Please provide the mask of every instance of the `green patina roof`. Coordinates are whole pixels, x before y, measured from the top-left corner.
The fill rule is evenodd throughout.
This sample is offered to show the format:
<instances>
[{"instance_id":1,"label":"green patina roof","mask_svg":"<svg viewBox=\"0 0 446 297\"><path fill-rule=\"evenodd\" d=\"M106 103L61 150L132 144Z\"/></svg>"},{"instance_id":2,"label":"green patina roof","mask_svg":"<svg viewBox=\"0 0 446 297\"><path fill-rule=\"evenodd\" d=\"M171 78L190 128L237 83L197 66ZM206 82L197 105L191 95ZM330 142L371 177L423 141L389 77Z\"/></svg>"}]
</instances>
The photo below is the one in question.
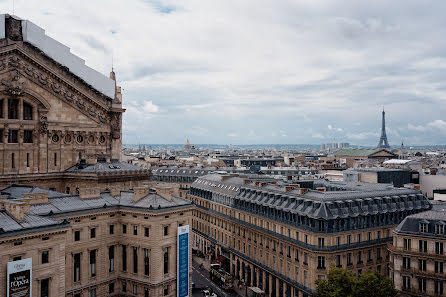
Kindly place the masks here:
<instances>
[{"instance_id":1,"label":"green patina roof","mask_svg":"<svg viewBox=\"0 0 446 297\"><path fill-rule=\"evenodd\" d=\"M359 156L368 156L384 149L382 149L376 148L378 149L342 149L335 152L334 155L340 155Z\"/></svg>"}]
</instances>

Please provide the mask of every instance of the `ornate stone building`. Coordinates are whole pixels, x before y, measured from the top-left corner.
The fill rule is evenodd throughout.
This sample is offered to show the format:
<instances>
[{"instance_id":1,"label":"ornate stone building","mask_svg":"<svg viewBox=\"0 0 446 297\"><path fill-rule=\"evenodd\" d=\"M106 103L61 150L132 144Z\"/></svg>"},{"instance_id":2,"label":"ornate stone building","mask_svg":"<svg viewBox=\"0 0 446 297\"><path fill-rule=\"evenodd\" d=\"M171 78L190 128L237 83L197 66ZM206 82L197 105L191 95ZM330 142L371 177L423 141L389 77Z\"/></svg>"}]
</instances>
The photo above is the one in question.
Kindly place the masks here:
<instances>
[{"instance_id":1,"label":"ornate stone building","mask_svg":"<svg viewBox=\"0 0 446 297\"><path fill-rule=\"evenodd\" d=\"M111 187L109 191L101 192L99 188L80 189L80 195L70 195L28 186L11 186L0 191L0 283L6 284L7 263L32 258L32 296L45 297L60 296L79 297L114 296L137 296L141 297L158 296L176 297L177 271L177 228L192 224L192 212L195 207L188 201L172 195L172 188L164 186L146 187L136 187L133 191L123 190L117 187ZM2 285L0 289L0 297L6 296L6 286ZM189 248L189 271L191 272L191 252Z\"/></svg>"},{"instance_id":2,"label":"ornate stone building","mask_svg":"<svg viewBox=\"0 0 446 297\"><path fill-rule=\"evenodd\" d=\"M92 180L88 186L96 186L100 175L96 173L96 180L91 179L91 171L87 179L83 179L79 171L74 176L72 168L83 161L89 166L101 162L113 167L116 184L120 182L118 176L122 144L122 101L121 88L117 85L114 71L107 77L85 65L84 61L70 52L69 48L47 36L43 30L29 21L6 15L0 15L0 186L5 186L13 183L37 185L50 189L74 193L77 181ZM147 170L127 168L125 175L139 176L143 180L148 180L149 174ZM101 187L105 188L114 183L110 177Z\"/></svg>"},{"instance_id":3,"label":"ornate stone building","mask_svg":"<svg viewBox=\"0 0 446 297\"><path fill-rule=\"evenodd\" d=\"M211 174L197 178L192 184L188 197L198 207L193 216L194 247L222 262L224 267L238 279L244 279L248 286L259 286L271 297L307 297L316 295L315 279L326 277L331 264L345 268L359 274L372 270L390 276L389 259L387 244L392 241L392 230L408 215L431 209L430 203L418 190L397 188L387 184L350 183L315 180L311 188L297 184L281 185L277 183L257 182L231 175Z\"/></svg>"}]
</instances>

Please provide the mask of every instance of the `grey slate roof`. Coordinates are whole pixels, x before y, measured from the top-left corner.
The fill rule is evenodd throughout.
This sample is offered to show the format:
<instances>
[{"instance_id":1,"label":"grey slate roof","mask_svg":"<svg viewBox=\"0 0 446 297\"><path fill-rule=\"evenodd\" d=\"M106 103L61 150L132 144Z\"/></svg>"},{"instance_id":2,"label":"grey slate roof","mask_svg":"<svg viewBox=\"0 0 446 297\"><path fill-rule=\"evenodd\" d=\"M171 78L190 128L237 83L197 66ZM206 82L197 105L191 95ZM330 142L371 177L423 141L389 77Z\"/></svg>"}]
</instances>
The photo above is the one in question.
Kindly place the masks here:
<instances>
[{"instance_id":1,"label":"grey slate roof","mask_svg":"<svg viewBox=\"0 0 446 297\"><path fill-rule=\"evenodd\" d=\"M174 196L169 200L153 192L149 192L148 194L137 201L134 200L134 191L121 191L119 195L115 197L111 196L110 192L102 192L99 197L87 199L82 199L77 195L70 195L52 191L45 190L37 187L27 186L19 186L16 185L3 189L0 193L8 196L7 201L14 201L22 198L21 194L30 193L40 193L45 192L49 193L48 202L29 205L29 214L24 214L24 219L20 221L15 218L5 210L0 210L0 235L6 232L23 230L33 228L54 226L68 223L50 216L65 215L78 212L97 210L101 208L113 207L134 208L140 210L150 211L175 207L180 207L193 205L190 201Z\"/></svg>"},{"instance_id":2,"label":"grey slate roof","mask_svg":"<svg viewBox=\"0 0 446 297\"><path fill-rule=\"evenodd\" d=\"M24 220L20 221L16 219L10 214L4 210L0 210L0 235L6 232L19 231L32 228L52 226L61 225L63 221L46 217L30 214L24 214Z\"/></svg>"},{"instance_id":3,"label":"grey slate roof","mask_svg":"<svg viewBox=\"0 0 446 297\"><path fill-rule=\"evenodd\" d=\"M95 164L87 164L83 165L77 164L67 169L65 172L82 173L92 173L115 172L126 172L124 171L133 172L148 172L149 170L135 165L123 162L111 161L113 162L99 162Z\"/></svg>"},{"instance_id":4,"label":"grey slate roof","mask_svg":"<svg viewBox=\"0 0 446 297\"><path fill-rule=\"evenodd\" d=\"M286 192L285 188L270 184L262 187L254 184L245 184L243 178L237 177L226 177L216 174L212 174L197 179L191 186L192 195L197 189L211 192L213 200L221 199L220 195L230 198L233 205L242 205L258 212L260 207L266 207L294 214L304 215L312 218L329 219L344 218L415 210L416 211L429 210L431 206L427 199L418 190L403 188L395 188L389 185L365 183L332 183L327 181L315 182L315 188L322 184L329 188L333 185L336 191L319 191L311 190L304 194L300 194L298 189ZM214 197L214 193L219 195Z\"/></svg>"},{"instance_id":5,"label":"grey slate roof","mask_svg":"<svg viewBox=\"0 0 446 297\"><path fill-rule=\"evenodd\" d=\"M445 233L441 234L435 234L435 225L438 224L442 225L446 224L446 210L431 210L407 216L395 229L395 232L399 234L406 234L428 236L439 236L446 237ZM428 224L427 232L420 232L420 223L424 223Z\"/></svg>"}]
</instances>

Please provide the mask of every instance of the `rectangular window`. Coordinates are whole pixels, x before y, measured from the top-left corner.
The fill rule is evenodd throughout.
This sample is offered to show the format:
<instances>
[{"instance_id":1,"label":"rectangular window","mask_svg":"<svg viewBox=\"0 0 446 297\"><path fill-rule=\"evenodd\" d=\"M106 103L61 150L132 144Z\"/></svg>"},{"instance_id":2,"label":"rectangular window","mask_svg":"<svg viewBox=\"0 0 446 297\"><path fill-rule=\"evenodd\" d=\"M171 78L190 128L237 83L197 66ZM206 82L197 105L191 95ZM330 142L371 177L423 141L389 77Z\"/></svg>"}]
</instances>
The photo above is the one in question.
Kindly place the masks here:
<instances>
[{"instance_id":1,"label":"rectangular window","mask_svg":"<svg viewBox=\"0 0 446 297\"><path fill-rule=\"evenodd\" d=\"M403 276L403 290L409 290L411 288L410 281L410 277L407 276Z\"/></svg>"},{"instance_id":2,"label":"rectangular window","mask_svg":"<svg viewBox=\"0 0 446 297\"><path fill-rule=\"evenodd\" d=\"M371 232L368 232L367 235L367 240L370 241L371 241Z\"/></svg>"},{"instance_id":3,"label":"rectangular window","mask_svg":"<svg viewBox=\"0 0 446 297\"><path fill-rule=\"evenodd\" d=\"M109 232L110 236L112 234L114 234L114 225L109 225Z\"/></svg>"},{"instance_id":4,"label":"rectangular window","mask_svg":"<svg viewBox=\"0 0 446 297\"><path fill-rule=\"evenodd\" d=\"M435 242L435 253L439 255L442 255L443 253L443 243L441 242Z\"/></svg>"},{"instance_id":5,"label":"rectangular window","mask_svg":"<svg viewBox=\"0 0 446 297\"><path fill-rule=\"evenodd\" d=\"M30 167L30 154L28 153L26 153L26 167Z\"/></svg>"},{"instance_id":6,"label":"rectangular window","mask_svg":"<svg viewBox=\"0 0 446 297\"><path fill-rule=\"evenodd\" d=\"M340 246L340 237L336 237L336 246Z\"/></svg>"},{"instance_id":7,"label":"rectangular window","mask_svg":"<svg viewBox=\"0 0 446 297\"><path fill-rule=\"evenodd\" d=\"M357 242L360 243L361 241L361 234L357 234Z\"/></svg>"},{"instance_id":8,"label":"rectangular window","mask_svg":"<svg viewBox=\"0 0 446 297\"><path fill-rule=\"evenodd\" d=\"M137 285L135 284L133 284L133 294L136 295L137 295Z\"/></svg>"},{"instance_id":9,"label":"rectangular window","mask_svg":"<svg viewBox=\"0 0 446 297\"><path fill-rule=\"evenodd\" d=\"M114 283L109 283L109 294L114 293Z\"/></svg>"},{"instance_id":10,"label":"rectangular window","mask_svg":"<svg viewBox=\"0 0 446 297\"><path fill-rule=\"evenodd\" d=\"M74 263L73 267L74 269L73 273L74 277L74 282L76 282L80 281L80 277L81 259L80 261L81 254L79 253L75 254L74 255Z\"/></svg>"},{"instance_id":11,"label":"rectangular window","mask_svg":"<svg viewBox=\"0 0 446 297\"><path fill-rule=\"evenodd\" d=\"M325 257L323 256L318 256L318 267L316 268L321 269L325 269Z\"/></svg>"},{"instance_id":12,"label":"rectangular window","mask_svg":"<svg viewBox=\"0 0 446 297\"><path fill-rule=\"evenodd\" d=\"M351 242L351 235L347 235L347 244L350 244Z\"/></svg>"},{"instance_id":13,"label":"rectangular window","mask_svg":"<svg viewBox=\"0 0 446 297\"><path fill-rule=\"evenodd\" d=\"M18 100L16 99L8 99L8 119L18 119Z\"/></svg>"},{"instance_id":14,"label":"rectangular window","mask_svg":"<svg viewBox=\"0 0 446 297\"><path fill-rule=\"evenodd\" d=\"M109 249L109 253L108 251L109 257L109 272L113 272L114 270L114 246L110 246Z\"/></svg>"},{"instance_id":15,"label":"rectangular window","mask_svg":"<svg viewBox=\"0 0 446 297\"><path fill-rule=\"evenodd\" d=\"M403 249L406 250L411 250L411 239L404 238L403 241Z\"/></svg>"},{"instance_id":16,"label":"rectangular window","mask_svg":"<svg viewBox=\"0 0 446 297\"><path fill-rule=\"evenodd\" d=\"M80 231L78 230L74 232L74 241L80 241Z\"/></svg>"},{"instance_id":17,"label":"rectangular window","mask_svg":"<svg viewBox=\"0 0 446 297\"><path fill-rule=\"evenodd\" d=\"M422 278L420 278L419 281L419 291L424 292L426 292L427 283L426 279Z\"/></svg>"},{"instance_id":18,"label":"rectangular window","mask_svg":"<svg viewBox=\"0 0 446 297\"><path fill-rule=\"evenodd\" d=\"M123 244L122 249L122 269L123 271L127 271L127 246L124 246Z\"/></svg>"},{"instance_id":19,"label":"rectangular window","mask_svg":"<svg viewBox=\"0 0 446 297\"><path fill-rule=\"evenodd\" d=\"M164 226L164 236L167 236L168 235L169 227L168 226Z\"/></svg>"},{"instance_id":20,"label":"rectangular window","mask_svg":"<svg viewBox=\"0 0 446 297\"><path fill-rule=\"evenodd\" d=\"M144 275L149 276L150 272L149 265L150 264L149 261L150 261L149 256L149 251L148 249L144 249Z\"/></svg>"},{"instance_id":21,"label":"rectangular window","mask_svg":"<svg viewBox=\"0 0 446 297\"><path fill-rule=\"evenodd\" d=\"M336 267L340 267L338 268L342 267L341 260L341 255L336 255Z\"/></svg>"},{"instance_id":22,"label":"rectangular window","mask_svg":"<svg viewBox=\"0 0 446 297\"><path fill-rule=\"evenodd\" d=\"M138 273L138 251L137 247L133 247L133 273Z\"/></svg>"},{"instance_id":23,"label":"rectangular window","mask_svg":"<svg viewBox=\"0 0 446 297\"><path fill-rule=\"evenodd\" d=\"M163 267L164 274L168 274L169 272L169 249L167 246L165 249L164 247L163 264L164 264Z\"/></svg>"},{"instance_id":24,"label":"rectangular window","mask_svg":"<svg viewBox=\"0 0 446 297\"><path fill-rule=\"evenodd\" d=\"M377 248L377 258L378 260L382 258L381 253L381 248Z\"/></svg>"},{"instance_id":25,"label":"rectangular window","mask_svg":"<svg viewBox=\"0 0 446 297\"><path fill-rule=\"evenodd\" d=\"M124 224L122 226L122 233L125 234L127 233L127 226L128 225Z\"/></svg>"},{"instance_id":26,"label":"rectangular window","mask_svg":"<svg viewBox=\"0 0 446 297\"><path fill-rule=\"evenodd\" d=\"M122 291L124 292L128 291L126 290L127 286L126 288L126 283L124 280L122 283Z\"/></svg>"},{"instance_id":27,"label":"rectangular window","mask_svg":"<svg viewBox=\"0 0 446 297\"><path fill-rule=\"evenodd\" d=\"M438 273L443 274L443 262L435 261L434 268L435 266L435 273Z\"/></svg>"},{"instance_id":28,"label":"rectangular window","mask_svg":"<svg viewBox=\"0 0 446 297\"><path fill-rule=\"evenodd\" d=\"M165 285L163 291L163 295L166 296L169 294L169 286L167 285Z\"/></svg>"},{"instance_id":29,"label":"rectangular window","mask_svg":"<svg viewBox=\"0 0 446 297\"><path fill-rule=\"evenodd\" d=\"M90 290L90 297L96 297L97 296L96 293L96 288L94 288Z\"/></svg>"},{"instance_id":30,"label":"rectangular window","mask_svg":"<svg viewBox=\"0 0 446 297\"><path fill-rule=\"evenodd\" d=\"M138 226L134 225L133 228L133 235L137 235L138 233Z\"/></svg>"},{"instance_id":31,"label":"rectangular window","mask_svg":"<svg viewBox=\"0 0 446 297\"><path fill-rule=\"evenodd\" d=\"M434 285L435 294L439 295L443 295L443 281L436 281L435 280Z\"/></svg>"},{"instance_id":32,"label":"rectangular window","mask_svg":"<svg viewBox=\"0 0 446 297\"><path fill-rule=\"evenodd\" d=\"M49 251L43 251L41 254L41 260L42 264L50 263L49 262Z\"/></svg>"},{"instance_id":33,"label":"rectangular window","mask_svg":"<svg viewBox=\"0 0 446 297\"><path fill-rule=\"evenodd\" d=\"M90 275L91 277L95 277L96 275L96 250L92 250L91 252L90 250Z\"/></svg>"},{"instance_id":34,"label":"rectangular window","mask_svg":"<svg viewBox=\"0 0 446 297\"><path fill-rule=\"evenodd\" d=\"M0 129L0 143L3 143L4 139L4 129Z\"/></svg>"},{"instance_id":35,"label":"rectangular window","mask_svg":"<svg viewBox=\"0 0 446 297\"><path fill-rule=\"evenodd\" d=\"M357 258L357 263L359 264L363 263L362 258L362 251L358 251Z\"/></svg>"},{"instance_id":36,"label":"rectangular window","mask_svg":"<svg viewBox=\"0 0 446 297\"><path fill-rule=\"evenodd\" d=\"M90 231L90 238L95 238L96 236L96 228L91 228Z\"/></svg>"},{"instance_id":37,"label":"rectangular window","mask_svg":"<svg viewBox=\"0 0 446 297\"><path fill-rule=\"evenodd\" d=\"M46 279L42 279L40 282L40 297L49 297L49 280L47 277Z\"/></svg>"},{"instance_id":38,"label":"rectangular window","mask_svg":"<svg viewBox=\"0 0 446 297\"><path fill-rule=\"evenodd\" d=\"M8 143L18 143L18 130L9 130L8 133Z\"/></svg>"},{"instance_id":39,"label":"rectangular window","mask_svg":"<svg viewBox=\"0 0 446 297\"><path fill-rule=\"evenodd\" d=\"M33 143L33 131L31 130L24 130L23 138L23 142L26 143Z\"/></svg>"},{"instance_id":40,"label":"rectangular window","mask_svg":"<svg viewBox=\"0 0 446 297\"><path fill-rule=\"evenodd\" d=\"M347 253L347 266L353 265L352 264L352 253Z\"/></svg>"},{"instance_id":41,"label":"rectangular window","mask_svg":"<svg viewBox=\"0 0 446 297\"><path fill-rule=\"evenodd\" d=\"M377 231L377 239L380 239L381 237L381 231Z\"/></svg>"},{"instance_id":42,"label":"rectangular window","mask_svg":"<svg viewBox=\"0 0 446 297\"><path fill-rule=\"evenodd\" d=\"M367 262L371 262L372 260L372 252L371 254L372 250L368 250L367 255Z\"/></svg>"},{"instance_id":43,"label":"rectangular window","mask_svg":"<svg viewBox=\"0 0 446 297\"><path fill-rule=\"evenodd\" d=\"M54 159L53 157L54 162L54 166L57 166L57 154L55 151L54 155Z\"/></svg>"},{"instance_id":44,"label":"rectangular window","mask_svg":"<svg viewBox=\"0 0 446 297\"><path fill-rule=\"evenodd\" d=\"M408 269L412 268L411 267L411 258L407 257L403 257L403 268Z\"/></svg>"},{"instance_id":45,"label":"rectangular window","mask_svg":"<svg viewBox=\"0 0 446 297\"><path fill-rule=\"evenodd\" d=\"M11 168L15 168L15 153L11 153Z\"/></svg>"},{"instance_id":46,"label":"rectangular window","mask_svg":"<svg viewBox=\"0 0 446 297\"><path fill-rule=\"evenodd\" d=\"M419 252L427 253L427 241L425 240L419 240Z\"/></svg>"},{"instance_id":47,"label":"rectangular window","mask_svg":"<svg viewBox=\"0 0 446 297\"><path fill-rule=\"evenodd\" d=\"M149 229L150 228L146 227L144 229L144 235L145 237L149 237Z\"/></svg>"},{"instance_id":48,"label":"rectangular window","mask_svg":"<svg viewBox=\"0 0 446 297\"><path fill-rule=\"evenodd\" d=\"M318 238L318 246L319 248L323 248L324 246L324 238Z\"/></svg>"},{"instance_id":49,"label":"rectangular window","mask_svg":"<svg viewBox=\"0 0 446 297\"><path fill-rule=\"evenodd\" d=\"M421 223L420 226L420 232L422 233L426 233L428 228L427 229L428 224L426 223Z\"/></svg>"},{"instance_id":50,"label":"rectangular window","mask_svg":"<svg viewBox=\"0 0 446 297\"><path fill-rule=\"evenodd\" d=\"M426 271L427 263L427 261L422 259L419 259L419 270L424 271Z\"/></svg>"},{"instance_id":51,"label":"rectangular window","mask_svg":"<svg viewBox=\"0 0 446 297\"><path fill-rule=\"evenodd\" d=\"M3 118L4 117L3 112L3 101L4 103L3 99L0 99L0 118Z\"/></svg>"},{"instance_id":52,"label":"rectangular window","mask_svg":"<svg viewBox=\"0 0 446 297\"><path fill-rule=\"evenodd\" d=\"M149 297L149 288L145 287L144 290L144 297Z\"/></svg>"}]
</instances>

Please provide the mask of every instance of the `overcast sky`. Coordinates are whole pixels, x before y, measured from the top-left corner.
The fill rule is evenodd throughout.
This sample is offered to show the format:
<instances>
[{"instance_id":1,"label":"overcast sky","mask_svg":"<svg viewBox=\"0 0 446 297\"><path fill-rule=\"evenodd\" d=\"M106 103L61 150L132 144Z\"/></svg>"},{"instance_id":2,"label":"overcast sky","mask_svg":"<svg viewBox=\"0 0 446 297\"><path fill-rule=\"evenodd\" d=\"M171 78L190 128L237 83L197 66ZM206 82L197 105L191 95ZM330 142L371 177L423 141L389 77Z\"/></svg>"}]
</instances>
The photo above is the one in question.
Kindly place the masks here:
<instances>
[{"instance_id":1,"label":"overcast sky","mask_svg":"<svg viewBox=\"0 0 446 297\"><path fill-rule=\"evenodd\" d=\"M43 1L15 0L15 14L44 28L48 35L70 47L72 52L86 60L88 65L108 75L113 57L118 82L123 88L123 105L127 110L124 116L123 131L125 143L184 143L187 137L193 143L246 144L280 143L284 144L338 142L366 145L377 145L380 135L382 107L386 109L388 138L391 145L410 144L446 144L446 1L411 0L393 1L350 1L308 0L304 1L222 0L139 1L135 0ZM1 12L12 13L13 0L0 1Z\"/></svg>"}]
</instances>

